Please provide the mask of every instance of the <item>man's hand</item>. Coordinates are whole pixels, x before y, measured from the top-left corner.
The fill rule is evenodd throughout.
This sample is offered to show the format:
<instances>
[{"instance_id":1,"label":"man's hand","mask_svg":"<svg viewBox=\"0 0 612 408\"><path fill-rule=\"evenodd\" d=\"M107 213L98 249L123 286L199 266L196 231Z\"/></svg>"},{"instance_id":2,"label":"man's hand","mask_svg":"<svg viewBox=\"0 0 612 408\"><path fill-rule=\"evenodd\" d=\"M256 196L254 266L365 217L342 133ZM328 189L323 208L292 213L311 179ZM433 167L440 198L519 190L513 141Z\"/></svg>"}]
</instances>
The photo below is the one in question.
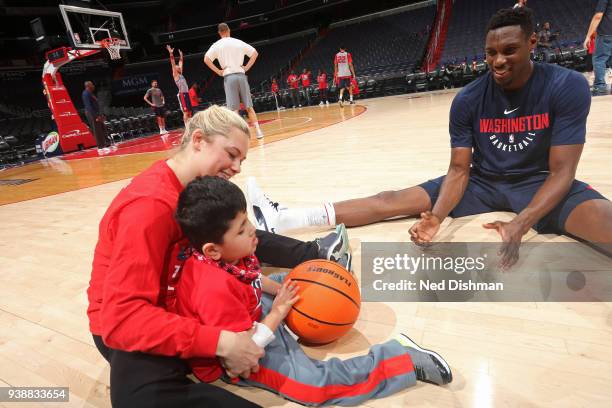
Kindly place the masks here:
<instances>
[{"instance_id":1,"label":"man's hand","mask_svg":"<svg viewBox=\"0 0 612 408\"><path fill-rule=\"evenodd\" d=\"M589 46L590 48L591 41L591 37L586 37L583 43L583 47L588 50Z\"/></svg>"},{"instance_id":2,"label":"man's hand","mask_svg":"<svg viewBox=\"0 0 612 408\"><path fill-rule=\"evenodd\" d=\"M184 58L183 57L183 53L182 50L178 49L180 50L178 50L180 59Z\"/></svg>"},{"instance_id":3,"label":"man's hand","mask_svg":"<svg viewBox=\"0 0 612 408\"><path fill-rule=\"evenodd\" d=\"M167 45L166 48L170 54L171 55L173 55L174 49L169 45Z\"/></svg>"},{"instance_id":4,"label":"man's hand","mask_svg":"<svg viewBox=\"0 0 612 408\"><path fill-rule=\"evenodd\" d=\"M441 223L440 219L430 211L421 213L421 219L414 224L409 230L410 235L413 242L418 245L425 245L430 242L438 231Z\"/></svg>"},{"instance_id":5,"label":"man's hand","mask_svg":"<svg viewBox=\"0 0 612 408\"><path fill-rule=\"evenodd\" d=\"M264 350L256 345L252 340L254 329L238 333L223 330L220 334L217 346L217 355L220 359L222 365L230 377L240 376L246 378L253 372L257 372L259 368L258 361L264 354Z\"/></svg>"},{"instance_id":6,"label":"man's hand","mask_svg":"<svg viewBox=\"0 0 612 408\"><path fill-rule=\"evenodd\" d=\"M501 236L503 243L498 253L501 257L499 265L502 270L508 270L519 260L519 249L523 235L525 234L524 227L517 222L511 221L512 222L495 221L495 222L483 224L484 229L495 229Z\"/></svg>"}]
</instances>

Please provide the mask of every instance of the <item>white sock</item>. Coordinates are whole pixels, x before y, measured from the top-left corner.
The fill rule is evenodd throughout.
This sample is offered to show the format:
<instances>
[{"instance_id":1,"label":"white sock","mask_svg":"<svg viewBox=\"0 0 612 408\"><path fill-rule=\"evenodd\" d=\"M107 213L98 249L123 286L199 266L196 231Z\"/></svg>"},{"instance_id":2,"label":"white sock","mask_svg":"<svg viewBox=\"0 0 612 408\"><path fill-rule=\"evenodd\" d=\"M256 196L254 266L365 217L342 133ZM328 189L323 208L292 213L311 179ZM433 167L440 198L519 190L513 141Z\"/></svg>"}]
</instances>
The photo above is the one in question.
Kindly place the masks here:
<instances>
[{"instance_id":1,"label":"white sock","mask_svg":"<svg viewBox=\"0 0 612 408\"><path fill-rule=\"evenodd\" d=\"M292 209L284 209L279 212L279 216L277 224L277 232L279 232L313 226L334 226L336 222L335 217L335 211L333 205L330 203L325 203L322 205L310 208Z\"/></svg>"},{"instance_id":2,"label":"white sock","mask_svg":"<svg viewBox=\"0 0 612 408\"><path fill-rule=\"evenodd\" d=\"M254 123L254 125L256 129L256 130L260 132L261 131L258 121Z\"/></svg>"},{"instance_id":3,"label":"white sock","mask_svg":"<svg viewBox=\"0 0 612 408\"><path fill-rule=\"evenodd\" d=\"M350 101L353 101L353 95L350 95Z\"/></svg>"}]
</instances>

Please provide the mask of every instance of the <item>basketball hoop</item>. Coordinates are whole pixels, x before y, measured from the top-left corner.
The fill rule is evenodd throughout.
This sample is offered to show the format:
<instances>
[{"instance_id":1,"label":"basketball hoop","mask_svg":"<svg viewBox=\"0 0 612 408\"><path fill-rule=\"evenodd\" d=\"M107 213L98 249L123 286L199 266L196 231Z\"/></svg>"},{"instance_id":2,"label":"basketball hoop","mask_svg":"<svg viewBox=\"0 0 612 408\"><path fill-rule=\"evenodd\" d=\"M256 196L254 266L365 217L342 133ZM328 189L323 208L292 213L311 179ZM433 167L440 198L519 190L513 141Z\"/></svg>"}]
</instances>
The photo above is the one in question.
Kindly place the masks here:
<instances>
[{"instance_id":1,"label":"basketball hoop","mask_svg":"<svg viewBox=\"0 0 612 408\"><path fill-rule=\"evenodd\" d=\"M114 60L121 59L120 50L121 44L121 40L118 38L105 38L99 42L101 46L107 50L109 54L111 59Z\"/></svg>"}]
</instances>

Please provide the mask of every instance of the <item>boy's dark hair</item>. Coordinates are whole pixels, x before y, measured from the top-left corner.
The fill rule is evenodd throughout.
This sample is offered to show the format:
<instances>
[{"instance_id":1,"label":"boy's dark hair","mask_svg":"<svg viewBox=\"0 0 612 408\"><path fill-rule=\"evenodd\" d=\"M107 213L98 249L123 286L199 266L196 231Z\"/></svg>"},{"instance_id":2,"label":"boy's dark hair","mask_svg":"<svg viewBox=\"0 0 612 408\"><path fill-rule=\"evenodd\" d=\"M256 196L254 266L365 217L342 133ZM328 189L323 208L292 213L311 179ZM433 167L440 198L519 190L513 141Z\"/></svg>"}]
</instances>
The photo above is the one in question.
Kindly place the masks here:
<instances>
[{"instance_id":1,"label":"boy's dark hair","mask_svg":"<svg viewBox=\"0 0 612 408\"><path fill-rule=\"evenodd\" d=\"M243 193L236 185L219 177L206 176L196 178L188 184L180 195L175 216L184 234L195 249L200 250L204 244L209 242L223 244L223 236L229 228L231 222L239 212L246 212L246 201Z\"/></svg>"},{"instance_id":2,"label":"boy's dark hair","mask_svg":"<svg viewBox=\"0 0 612 408\"><path fill-rule=\"evenodd\" d=\"M533 34L535 25L534 22L534 16L532 10L526 7L521 7L517 8L508 8L500 10L492 16L488 23L487 32L503 27L519 25L524 34L528 38Z\"/></svg>"}]
</instances>

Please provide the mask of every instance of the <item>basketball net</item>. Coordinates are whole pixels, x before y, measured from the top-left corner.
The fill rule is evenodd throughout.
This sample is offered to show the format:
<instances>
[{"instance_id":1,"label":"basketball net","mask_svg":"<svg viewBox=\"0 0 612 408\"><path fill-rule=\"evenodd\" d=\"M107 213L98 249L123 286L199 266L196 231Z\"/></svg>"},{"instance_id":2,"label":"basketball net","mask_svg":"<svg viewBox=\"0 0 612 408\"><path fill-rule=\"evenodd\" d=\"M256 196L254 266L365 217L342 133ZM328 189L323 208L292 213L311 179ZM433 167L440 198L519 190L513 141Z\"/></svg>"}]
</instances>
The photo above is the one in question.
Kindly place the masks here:
<instances>
[{"instance_id":1,"label":"basketball net","mask_svg":"<svg viewBox=\"0 0 612 408\"><path fill-rule=\"evenodd\" d=\"M112 60L122 59L121 58L120 52L121 40L117 38L108 38L100 41L101 46L107 50Z\"/></svg>"}]
</instances>

